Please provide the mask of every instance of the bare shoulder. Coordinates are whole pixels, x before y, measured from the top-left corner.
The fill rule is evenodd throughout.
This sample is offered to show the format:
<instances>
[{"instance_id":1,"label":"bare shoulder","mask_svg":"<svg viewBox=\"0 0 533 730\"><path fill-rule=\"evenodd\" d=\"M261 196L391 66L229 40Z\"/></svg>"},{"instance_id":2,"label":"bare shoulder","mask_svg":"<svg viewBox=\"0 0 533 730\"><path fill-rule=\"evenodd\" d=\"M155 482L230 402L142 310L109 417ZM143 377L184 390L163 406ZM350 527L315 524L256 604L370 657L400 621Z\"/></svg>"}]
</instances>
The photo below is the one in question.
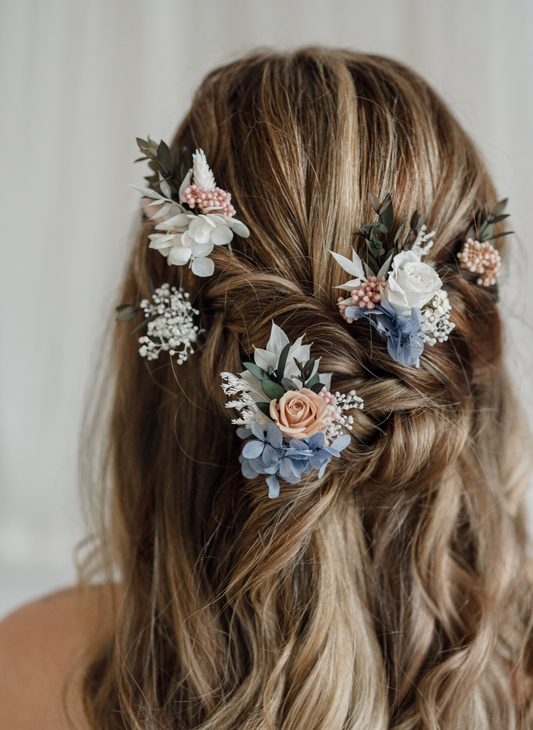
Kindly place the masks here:
<instances>
[{"instance_id":1,"label":"bare shoulder","mask_svg":"<svg viewBox=\"0 0 533 730\"><path fill-rule=\"evenodd\" d=\"M85 730L81 709L81 673L80 662L86 650L91 637L91 613L93 625L102 625L102 618L109 622L109 617L97 615L103 610L98 590L92 589L82 592L73 588L55 593L28 604L12 613L0 623L0 727L16 730L66 730L73 727L68 723L64 705L65 701L76 727ZM70 688L65 695L65 685Z\"/></svg>"}]
</instances>

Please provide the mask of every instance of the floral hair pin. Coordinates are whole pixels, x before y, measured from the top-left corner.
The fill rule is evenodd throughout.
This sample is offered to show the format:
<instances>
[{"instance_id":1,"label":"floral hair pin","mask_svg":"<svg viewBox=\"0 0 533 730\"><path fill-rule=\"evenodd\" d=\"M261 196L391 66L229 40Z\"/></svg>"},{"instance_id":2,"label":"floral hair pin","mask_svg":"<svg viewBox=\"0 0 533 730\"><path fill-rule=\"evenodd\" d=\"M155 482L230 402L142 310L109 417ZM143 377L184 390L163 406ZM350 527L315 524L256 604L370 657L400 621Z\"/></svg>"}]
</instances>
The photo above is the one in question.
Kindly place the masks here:
<instances>
[{"instance_id":1,"label":"floral hair pin","mask_svg":"<svg viewBox=\"0 0 533 730\"><path fill-rule=\"evenodd\" d=\"M144 312L145 320L135 327L131 334L135 333L146 327L147 333L139 338L139 354L149 360L156 360L162 351L169 352L170 356L177 356L177 364L183 364L187 359L189 354L193 352L193 344L198 338L198 326L194 324L194 316L199 315L199 311L191 306L188 293L170 286L166 283L154 290L151 286L153 303L146 299L141 302L140 307L126 304L117 307L117 321L129 321L136 317L140 312Z\"/></svg>"},{"instance_id":2,"label":"floral hair pin","mask_svg":"<svg viewBox=\"0 0 533 730\"><path fill-rule=\"evenodd\" d=\"M192 168L185 173L180 164L179 153L170 149L163 140L158 144L151 140L146 141L138 138L137 143L143 155L138 161L147 159L154 174L147 178L150 187L132 186L152 201L145 204L146 214L157 223L155 227L157 232L149 235L150 247L158 251L167 258L169 265L188 265L198 277L210 277L214 271L214 262L209 257L215 246L230 244L235 234L245 238L249 236L249 230L245 224L235 218L235 210L231 202L231 194L216 186L214 176L201 149L197 149L192 156Z\"/></svg>"},{"instance_id":3,"label":"floral hair pin","mask_svg":"<svg viewBox=\"0 0 533 730\"><path fill-rule=\"evenodd\" d=\"M445 341L455 326L450 319L451 308L447 292L443 289L441 280L433 266L421 261L432 247L434 232L427 233L424 216L415 211L408 224L404 213L403 221L392 240L391 236L394 220L392 201L389 194L381 202L371 194L372 206L379 219L356 230L358 235L365 240L367 247L364 263L354 250L351 260L335 252L330 251L336 260L353 278L344 284L336 287L350 292L350 299L338 298L338 305L343 317L350 323L356 319L365 318L387 342L388 352L393 359L403 365L419 367L419 358L426 344L431 345Z\"/></svg>"},{"instance_id":4,"label":"floral hair pin","mask_svg":"<svg viewBox=\"0 0 533 730\"><path fill-rule=\"evenodd\" d=\"M490 214L486 205L478 215L477 219L467 232L465 242L462 249L458 254L461 268L480 275L476 283L486 287L495 285L500 272L501 262L500 255L491 242L500 237L511 234L511 231L494 234L494 225L507 218L510 214L503 214L509 199L504 199L498 203L494 211Z\"/></svg>"},{"instance_id":5,"label":"floral hair pin","mask_svg":"<svg viewBox=\"0 0 533 730\"><path fill-rule=\"evenodd\" d=\"M231 421L238 426L237 435L247 441L240 456L242 474L249 479L265 474L271 499L278 496L280 487L278 477L291 484L299 483L303 475L317 469L321 478L331 458L338 457L351 439L342 429L352 430L353 416L347 412L363 408L363 402L353 389L348 394L330 393L331 373L318 373L319 359L310 358L310 345L302 345L303 335L292 345L282 329L272 323L271 335L265 349L255 349L254 362L243 362L245 370L238 375L226 372L221 373L223 392L232 398L225 406L239 412L239 417Z\"/></svg>"}]
</instances>

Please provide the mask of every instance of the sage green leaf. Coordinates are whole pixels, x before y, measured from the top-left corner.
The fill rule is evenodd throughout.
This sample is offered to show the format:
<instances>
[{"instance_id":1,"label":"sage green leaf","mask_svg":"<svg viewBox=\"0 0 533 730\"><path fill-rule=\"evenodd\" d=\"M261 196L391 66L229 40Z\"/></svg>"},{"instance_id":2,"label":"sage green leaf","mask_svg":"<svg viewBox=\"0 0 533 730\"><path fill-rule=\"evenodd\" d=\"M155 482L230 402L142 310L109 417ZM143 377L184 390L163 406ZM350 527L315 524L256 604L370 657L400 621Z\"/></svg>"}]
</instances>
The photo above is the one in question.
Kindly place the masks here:
<instances>
[{"instance_id":1,"label":"sage green leaf","mask_svg":"<svg viewBox=\"0 0 533 730\"><path fill-rule=\"evenodd\" d=\"M262 413L267 416L271 418L270 414L269 403L265 402L256 402L255 404Z\"/></svg>"},{"instance_id":2,"label":"sage green leaf","mask_svg":"<svg viewBox=\"0 0 533 730\"><path fill-rule=\"evenodd\" d=\"M392 202L390 201L386 208L382 211L380 215L381 221L386 227L388 233L392 229L394 221L394 216Z\"/></svg>"},{"instance_id":3,"label":"sage green leaf","mask_svg":"<svg viewBox=\"0 0 533 730\"><path fill-rule=\"evenodd\" d=\"M503 213L503 212L506 207L508 202L508 198L507 198L498 202L494 210L493 214L494 216L498 216Z\"/></svg>"},{"instance_id":4,"label":"sage green leaf","mask_svg":"<svg viewBox=\"0 0 533 730\"><path fill-rule=\"evenodd\" d=\"M487 239L487 241L492 241L496 239L507 235L511 235L514 234L514 231L507 231L505 232L493 235L490 239Z\"/></svg>"},{"instance_id":5,"label":"sage green leaf","mask_svg":"<svg viewBox=\"0 0 533 730\"><path fill-rule=\"evenodd\" d=\"M499 215L494 215L491 217L491 221L494 225L495 224L502 221L507 218L510 217L510 214L501 214Z\"/></svg>"},{"instance_id":6,"label":"sage green leaf","mask_svg":"<svg viewBox=\"0 0 533 730\"><path fill-rule=\"evenodd\" d=\"M294 383L291 379L283 377L281 381L281 385L284 387L286 392L288 391L297 389Z\"/></svg>"},{"instance_id":7,"label":"sage green leaf","mask_svg":"<svg viewBox=\"0 0 533 730\"><path fill-rule=\"evenodd\" d=\"M161 141L158 148L157 153L157 159L163 172L165 173L165 176L171 176L173 168L172 156L169 148L167 144L163 141Z\"/></svg>"},{"instance_id":8,"label":"sage green leaf","mask_svg":"<svg viewBox=\"0 0 533 730\"><path fill-rule=\"evenodd\" d=\"M380 204L380 209L379 213L381 214L385 209L391 201L391 196L388 192L382 202Z\"/></svg>"},{"instance_id":9,"label":"sage green leaf","mask_svg":"<svg viewBox=\"0 0 533 730\"><path fill-rule=\"evenodd\" d=\"M244 362L243 365L251 374L261 381L269 379L267 373L260 367L254 363L248 362Z\"/></svg>"},{"instance_id":10,"label":"sage green leaf","mask_svg":"<svg viewBox=\"0 0 533 730\"><path fill-rule=\"evenodd\" d=\"M270 380L263 380L261 384L262 384L262 389L266 396L272 400L281 398L285 394L285 390L283 386Z\"/></svg>"},{"instance_id":11,"label":"sage green leaf","mask_svg":"<svg viewBox=\"0 0 533 730\"><path fill-rule=\"evenodd\" d=\"M116 307L117 315L115 319L119 322L123 322L128 321L136 317L138 313L142 310L132 305L124 304L126 305L120 305Z\"/></svg>"},{"instance_id":12,"label":"sage green leaf","mask_svg":"<svg viewBox=\"0 0 533 730\"><path fill-rule=\"evenodd\" d=\"M303 369L302 374L305 380L306 380L310 377L314 367L315 363L315 359L311 357L306 363Z\"/></svg>"},{"instance_id":13,"label":"sage green leaf","mask_svg":"<svg viewBox=\"0 0 533 730\"><path fill-rule=\"evenodd\" d=\"M379 215L380 205L379 199L374 195L375 194L370 193L370 199L373 210Z\"/></svg>"},{"instance_id":14,"label":"sage green leaf","mask_svg":"<svg viewBox=\"0 0 533 730\"><path fill-rule=\"evenodd\" d=\"M396 243L401 236L404 230L405 226L405 220L404 220L398 229L395 235L394 240L395 245Z\"/></svg>"},{"instance_id":15,"label":"sage green leaf","mask_svg":"<svg viewBox=\"0 0 533 730\"><path fill-rule=\"evenodd\" d=\"M318 394L325 386L322 383L318 382L319 383L315 383L311 386L308 385L312 391Z\"/></svg>"},{"instance_id":16,"label":"sage green leaf","mask_svg":"<svg viewBox=\"0 0 533 730\"><path fill-rule=\"evenodd\" d=\"M284 376L286 362L290 348L290 343L287 343L282 350L278 360L277 373L277 377L276 379L278 383L281 383Z\"/></svg>"},{"instance_id":17,"label":"sage green leaf","mask_svg":"<svg viewBox=\"0 0 533 730\"><path fill-rule=\"evenodd\" d=\"M415 210L410 220L410 228L412 231L417 230L419 218L419 214L418 210Z\"/></svg>"},{"instance_id":18,"label":"sage green leaf","mask_svg":"<svg viewBox=\"0 0 533 730\"><path fill-rule=\"evenodd\" d=\"M318 373L315 373L312 378L308 381L306 387L313 390L313 386L319 384L319 377ZM321 387L323 387L322 384Z\"/></svg>"},{"instance_id":19,"label":"sage green leaf","mask_svg":"<svg viewBox=\"0 0 533 730\"><path fill-rule=\"evenodd\" d=\"M139 331L147 326L148 323L160 316L158 313L154 313L151 315L134 328L130 334L132 335Z\"/></svg>"}]
</instances>

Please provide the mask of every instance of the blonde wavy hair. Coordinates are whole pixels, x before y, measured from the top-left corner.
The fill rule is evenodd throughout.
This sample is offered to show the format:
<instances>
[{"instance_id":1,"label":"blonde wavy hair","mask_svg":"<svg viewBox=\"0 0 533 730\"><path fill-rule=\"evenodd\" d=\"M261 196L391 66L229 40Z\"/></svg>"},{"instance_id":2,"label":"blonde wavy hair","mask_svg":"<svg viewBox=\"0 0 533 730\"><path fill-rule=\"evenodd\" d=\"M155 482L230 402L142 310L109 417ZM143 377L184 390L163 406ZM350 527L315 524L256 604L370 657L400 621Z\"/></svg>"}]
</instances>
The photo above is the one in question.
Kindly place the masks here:
<instances>
[{"instance_id":1,"label":"blonde wavy hair","mask_svg":"<svg viewBox=\"0 0 533 730\"><path fill-rule=\"evenodd\" d=\"M216 69L202 83L171 145L205 150L219 186L230 191L239 217L250 227L250 239L234 238L232 251L217 248L215 276L200 280L147 248L153 223L144 218L118 302L137 302L148 295L148 281L185 286L201 311L202 334L197 352L179 368L163 357L150 364L140 357L130 326L117 325L113 343L112 411L104 437L105 525L94 557L120 571L123 588L112 630L94 640L86 661L85 708L92 727L100 729L259 730L412 730L529 728L533 722L532 577L524 519L526 430L502 363L502 327L493 290L478 286L459 270L456 255L476 212L496 204L495 190L471 140L432 89L408 68L387 58L319 47L286 54L260 52ZM366 408L356 413L352 443L319 480L316 471L297 485L282 484L280 497L270 501L263 479L244 480L238 462L240 445L220 385L220 371L239 372L242 360L268 340L272 320L282 327L292 342L303 333L340 392L356 389ZM334 287L346 277L327 249L348 255L353 244L363 253L355 228L373 217L368 193L382 197L391 192L397 212L424 211L436 242L429 255L449 294L456 326L448 342L425 348L419 369L396 364L366 322L348 325L338 314ZM94 559L81 572L90 581Z\"/></svg>"}]
</instances>

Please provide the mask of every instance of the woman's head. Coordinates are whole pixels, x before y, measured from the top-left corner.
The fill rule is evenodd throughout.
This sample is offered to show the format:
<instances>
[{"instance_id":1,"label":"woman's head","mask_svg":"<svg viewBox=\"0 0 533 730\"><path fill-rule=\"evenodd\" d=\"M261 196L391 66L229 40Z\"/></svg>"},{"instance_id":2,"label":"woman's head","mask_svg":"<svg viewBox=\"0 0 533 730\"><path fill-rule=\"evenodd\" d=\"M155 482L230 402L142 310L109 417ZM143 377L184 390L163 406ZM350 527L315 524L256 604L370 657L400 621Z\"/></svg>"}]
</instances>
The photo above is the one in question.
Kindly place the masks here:
<instances>
[{"instance_id":1,"label":"woman's head","mask_svg":"<svg viewBox=\"0 0 533 730\"><path fill-rule=\"evenodd\" d=\"M496 204L494 188L470 139L429 85L401 64L379 57L313 47L289 54L257 53L213 71L203 82L170 147L177 151L203 148L220 187L231 192L233 205L251 233L212 253L216 271L208 280L195 277L189 270L171 266L147 245L154 223L144 220L122 291L122 302L148 297L149 283L183 285L199 310L201 334L194 354L181 366L163 358L148 364L138 355L136 339L120 324L114 341L115 395L109 438L109 468L112 484L111 542L126 585L124 608L117 629L117 649L106 648L93 666L87 704L104 728L104 705L112 700L144 726L149 715L166 727L235 728L342 728L487 727L497 718L502 727L516 722L530 662L523 613L530 602L531 584L516 570L525 557L521 502L523 481L517 469L517 413L503 373L501 323L493 290L479 286L458 267L457 254L477 213ZM355 413L351 443L319 479L316 471L295 485L283 483L279 498L269 501L262 477L249 481L240 475L238 439L220 385L220 372L239 372L242 361L267 342L273 321L294 341L304 333L337 391L356 389L366 406ZM398 364L366 321L348 324L338 313L336 289L345 276L329 250L348 256L352 246L363 253L355 230L372 216L370 193L382 200L390 191L397 212L423 211L436 240L428 256L449 294L455 328L448 341L425 348L419 369Z\"/></svg>"}]
</instances>

